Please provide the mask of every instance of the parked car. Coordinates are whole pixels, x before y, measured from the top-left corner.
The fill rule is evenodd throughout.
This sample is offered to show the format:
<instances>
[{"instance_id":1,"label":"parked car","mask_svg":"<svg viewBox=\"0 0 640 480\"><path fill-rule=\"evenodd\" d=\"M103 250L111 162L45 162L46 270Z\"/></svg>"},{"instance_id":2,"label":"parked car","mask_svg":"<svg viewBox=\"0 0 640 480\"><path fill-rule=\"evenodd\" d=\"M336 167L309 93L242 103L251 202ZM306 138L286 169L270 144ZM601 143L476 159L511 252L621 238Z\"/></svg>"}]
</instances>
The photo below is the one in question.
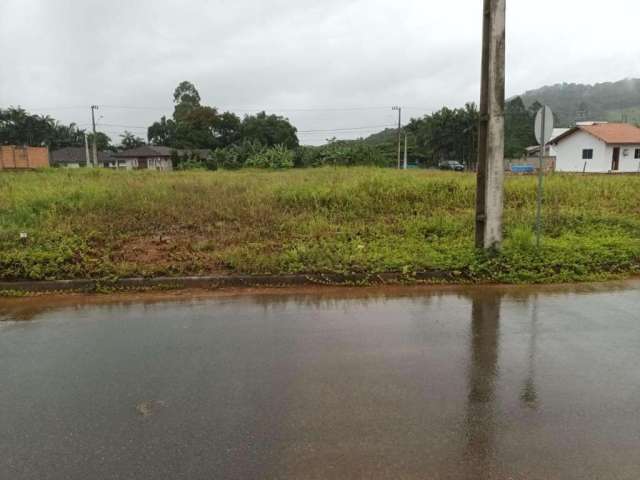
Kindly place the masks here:
<instances>
[{"instance_id":1,"label":"parked car","mask_svg":"<svg viewBox=\"0 0 640 480\"><path fill-rule=\"evenodd\" d=\"M465 170L465 166L461 163L457 161L445 161L439 163L439 169L442 170L459 171L463 171Z\"/></svg>"}]
</instances>

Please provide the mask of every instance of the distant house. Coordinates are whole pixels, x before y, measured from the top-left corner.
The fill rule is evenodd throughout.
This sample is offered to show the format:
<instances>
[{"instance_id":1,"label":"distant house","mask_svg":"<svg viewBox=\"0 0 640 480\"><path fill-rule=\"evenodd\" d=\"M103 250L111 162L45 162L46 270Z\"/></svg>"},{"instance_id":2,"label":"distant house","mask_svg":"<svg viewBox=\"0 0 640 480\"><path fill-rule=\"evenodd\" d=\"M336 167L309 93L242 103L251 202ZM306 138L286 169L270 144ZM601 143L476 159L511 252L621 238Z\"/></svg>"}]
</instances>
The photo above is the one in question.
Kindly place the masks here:
<instances>
[{"instance_id":1,"label":"distant house","mask_svg":"<svg viewBox=\"0 0 640 480\"><path fill-rule=\"evenodd\" d=\"M550 142L555 152L556 162L556 171L563 172L640 172L640 128L623 123L587 122L582 122L555 138Z\"/></svg>"},{"instance_id":2,"label":"distant house","mask_svg":"<svg viewBox=\"0 0 640 480\"><path fill-rule=\"evenodd\" d=\"M38 147L22 146L4 145L0 147L0 170L7 169L26 169L45 168L49 166L49 152L47 147Z\"/></svg>"},{"instance_id":3,"label":"distant house","mask_svg":"<svg viewBox=\"0 0 640 480\"><path fill-rule=\"evenodd\" d=\"M87 166L87 155L85 147L66 147L51 152L50 157L51 165L55 167L70 168L78 168ZM111 152L103 151L98 153L98 167L108 166L113 160Z\"/></svg>"},{"instance_id":4,"label":"distant house","mask_svg":"<svg viewBox=\"0 0 640 480\"><path fill-rule=\"evenodd\" d=\"M181 150L168 147L144 145L140 147L124 151L113 155L114 164L111 166L115 166L116 161L118 168L135 169L166 170L173 170L172 156L179 155L177 156L194 155L201 159L206 159L210 150L199 149L189 150Z\"/></svg>"}]
</instances>

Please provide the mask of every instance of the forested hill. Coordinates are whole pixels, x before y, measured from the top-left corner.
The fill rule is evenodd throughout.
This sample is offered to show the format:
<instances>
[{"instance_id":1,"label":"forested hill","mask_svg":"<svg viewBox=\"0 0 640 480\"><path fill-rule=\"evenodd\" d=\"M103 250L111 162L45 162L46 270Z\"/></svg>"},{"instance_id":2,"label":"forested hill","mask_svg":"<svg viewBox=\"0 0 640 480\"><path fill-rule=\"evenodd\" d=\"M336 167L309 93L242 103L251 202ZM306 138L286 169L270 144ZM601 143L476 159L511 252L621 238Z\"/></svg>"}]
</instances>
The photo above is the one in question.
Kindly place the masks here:
<instances>
[{"instance_id":1,"label":"forested hill","mask_svg":"<svg viewBox=\"0 0 640 480\"><path fill-rule=\"evenodd\" d=\"M586 85L564 83L533 90L507 100L505 108L505 155L510 158L520 157L528 146L536 144L533 129L535 115L541 104L549 105L554 111L558 127L572 127L576 121L600 120L635 123L640 124L640 79L628 79L617 82ZM463 108L444 108L429 115L413 119L405 125L405 130L409 135L409 159L433 166L441 160L457 160L467 164L474 164L476 155L478 113L476 104L468 104ZM397 129L387 129L365 138L364 143L383 150L391 164L397 153Z\"/></svg>"},{"instance_id":2,"label":"forested hill","mask_svg":"<svg viewBox=\"0 0 640 480\"><path fill-rule=\"evenodd\" d=\"M561 126L569 126L576 121L589 120L623 121L633 123L640 123L640 79L627 79L616 82L601 83L593 85L566 83L543 87L539 89L526 92L521 97L527 107L536 101L549 105L554 111Z\"/></svg>"}]
</instances>

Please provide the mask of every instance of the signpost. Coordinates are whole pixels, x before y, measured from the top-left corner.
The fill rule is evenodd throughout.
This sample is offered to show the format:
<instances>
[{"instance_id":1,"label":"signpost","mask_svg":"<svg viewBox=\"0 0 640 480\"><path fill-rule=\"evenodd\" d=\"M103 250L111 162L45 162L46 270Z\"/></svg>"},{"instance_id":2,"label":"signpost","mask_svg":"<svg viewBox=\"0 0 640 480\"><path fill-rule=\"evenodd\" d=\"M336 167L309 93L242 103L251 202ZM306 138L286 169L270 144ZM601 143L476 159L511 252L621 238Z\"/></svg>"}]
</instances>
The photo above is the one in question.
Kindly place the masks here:
<instances>
[{"instance_id":1,"label":"signpost","mask_svg":"<svg viewBox=\"0 0 640 480\"><path fill-rule=\"evenodd\" d=\"M554 123L552 110L548 106L544 106L537 112L535 123L535 136L540 146L537 202L536 225L536 245L540 248L542 224L542 208L543 190L544 164L545 152L547 143L551 140L553 132Z\"/></svg>"}]
</instances>

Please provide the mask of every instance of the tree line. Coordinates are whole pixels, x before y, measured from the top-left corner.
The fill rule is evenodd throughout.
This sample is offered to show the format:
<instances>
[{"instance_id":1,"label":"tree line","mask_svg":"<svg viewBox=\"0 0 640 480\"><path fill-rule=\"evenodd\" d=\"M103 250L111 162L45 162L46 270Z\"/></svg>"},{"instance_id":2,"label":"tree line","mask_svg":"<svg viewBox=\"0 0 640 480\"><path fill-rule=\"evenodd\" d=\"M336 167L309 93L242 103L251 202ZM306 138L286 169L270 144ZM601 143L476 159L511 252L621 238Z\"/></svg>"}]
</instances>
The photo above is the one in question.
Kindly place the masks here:
<instances>
[{"instance_id":1,"label":"tree line","mask_svg":"<svg viewBox=\"0 0 640 480\"><path fill-rule=\"evenodd\" d=\"M389 129L369 137L356 140L343 140L329 139L324 146L300 146L296 129L287 118L262 112L241 118L232 112L221 112L214 106L203 105L199 92L193 83L183 80L173 92L174 111L170 118L163 116L147 128L147 141L125 130L118 147L112 145L110 137L100 131L96 134L98 150L130 149L146 144L174 148L174 167L178 169L199 168L208 169L254 167L271 168L310 167L326 165L365 165L394 166L397 158L397 130ZM412 163L434 167L442 160L458 160L473 169L477 156L479 113L476 103L468 103L462 108L452 109L445 107L435 113L411 120L403 129L408 136L409 158ZM86 131L74 124L64 125L48 116L33 115L20 108L0 109L0 144L46 145L53 150L69 146L79 147L84 145ZM535 101L528 109L519 96L506 103L505 157L521 157L527 146L534 145L533 124L536 112L541 105ZM89 143L93 141L93 134L88 134ZM202 155L202 150L209 151L208 155Z\"/></svg>"}]
</instances>

